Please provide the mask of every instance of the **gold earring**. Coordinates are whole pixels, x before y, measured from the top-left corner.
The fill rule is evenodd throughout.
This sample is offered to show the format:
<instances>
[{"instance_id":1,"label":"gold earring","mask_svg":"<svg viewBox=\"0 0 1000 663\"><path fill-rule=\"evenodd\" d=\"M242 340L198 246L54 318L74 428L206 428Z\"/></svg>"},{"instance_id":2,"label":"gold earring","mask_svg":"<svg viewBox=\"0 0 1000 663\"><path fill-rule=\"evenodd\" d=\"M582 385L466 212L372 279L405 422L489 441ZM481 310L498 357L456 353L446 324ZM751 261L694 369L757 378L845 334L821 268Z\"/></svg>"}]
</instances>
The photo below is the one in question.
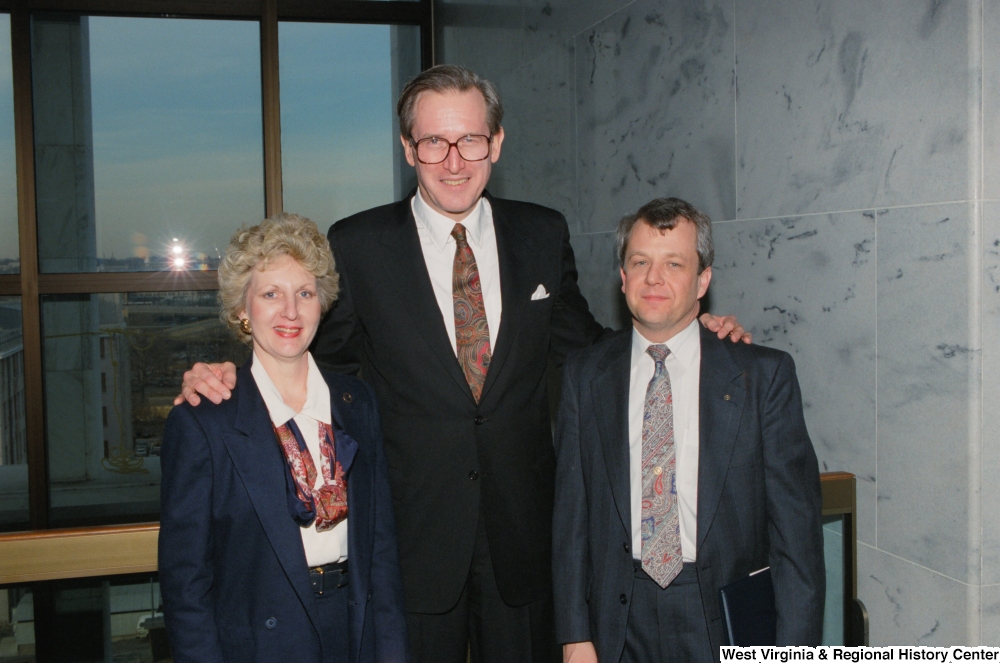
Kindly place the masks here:
<instances>
[{"instance_id":1,"label":"gold earring","mask_svg":"<svg viewBox=\"0 0 1000 663\"><path fill-rule=\"evenodd\" d=\"M251 326L248 318L242 318L240 321L240 329L243 333L247 335L251 335Z\"/></svg>"}]
</instances>

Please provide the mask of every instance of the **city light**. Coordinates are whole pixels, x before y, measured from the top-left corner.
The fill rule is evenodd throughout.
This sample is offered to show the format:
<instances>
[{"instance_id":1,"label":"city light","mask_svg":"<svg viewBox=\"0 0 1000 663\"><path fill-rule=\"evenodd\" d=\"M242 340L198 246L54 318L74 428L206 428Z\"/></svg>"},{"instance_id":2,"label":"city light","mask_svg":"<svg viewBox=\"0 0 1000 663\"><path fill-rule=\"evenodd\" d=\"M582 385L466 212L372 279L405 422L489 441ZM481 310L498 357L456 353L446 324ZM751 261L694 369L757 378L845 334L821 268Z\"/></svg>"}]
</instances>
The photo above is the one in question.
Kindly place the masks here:
<instances>
[{"instance_id":1,"label":"city light","mask_svg":"<svg viewBox=\"0 0 1000 663\"><path fill-rule=\"evenodd\" d=\"M178 238L173 238L173 243L170 249L170 253L174 256L168 260L174 270L186 270L188 261L185 248Z\"/></svg>"}]
</instances>

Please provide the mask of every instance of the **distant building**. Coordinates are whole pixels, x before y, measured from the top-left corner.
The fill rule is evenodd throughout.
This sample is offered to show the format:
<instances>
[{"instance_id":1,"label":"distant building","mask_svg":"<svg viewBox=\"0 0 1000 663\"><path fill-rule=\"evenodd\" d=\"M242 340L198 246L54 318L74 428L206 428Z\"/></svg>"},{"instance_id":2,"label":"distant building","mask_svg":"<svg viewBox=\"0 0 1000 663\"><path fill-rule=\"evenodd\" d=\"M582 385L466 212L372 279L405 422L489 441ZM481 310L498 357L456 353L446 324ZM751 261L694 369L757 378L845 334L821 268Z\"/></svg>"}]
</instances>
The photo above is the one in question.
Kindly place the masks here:
<instances>
[{"instance_id":1,"label":"distant building","mask_svg":"<svg viewBox=\"0 0 1000 663\"><path fill-rule=\"evenodd\" d=\"M13 465L27 463L25 419L23 346L21 312L19 307L0 305L0 465Z\"/></svg>"}]
</instances>

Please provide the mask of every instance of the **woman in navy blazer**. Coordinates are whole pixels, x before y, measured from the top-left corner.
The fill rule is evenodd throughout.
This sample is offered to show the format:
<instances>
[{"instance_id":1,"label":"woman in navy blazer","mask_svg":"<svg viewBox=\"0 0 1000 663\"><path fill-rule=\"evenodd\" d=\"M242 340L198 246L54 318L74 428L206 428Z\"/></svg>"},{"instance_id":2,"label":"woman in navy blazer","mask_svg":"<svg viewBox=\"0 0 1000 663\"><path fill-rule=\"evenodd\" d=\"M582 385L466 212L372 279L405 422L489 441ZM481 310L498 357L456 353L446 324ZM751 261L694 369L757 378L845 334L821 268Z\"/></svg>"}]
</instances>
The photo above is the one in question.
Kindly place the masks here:
<instances>
[{"instance_id":1,"label":"woman in navy blazer","mask_svg":"<svg viewBox=\"0 0 1000 663\"><path fill-rule=\"evenodd\" d=\"M242 367L232 398L219 404L179 405L168 416L161 453L162 477L159 564L166 625L175 661L364 663L409 661L394 520L377 409L372 389L356 378L320 371L307 351L321 318L337 296L337 277L327 240L310 220L283 214L235 234L219 271L222 318L253 350L253 357Z\"/></svg>"}]
</instances>

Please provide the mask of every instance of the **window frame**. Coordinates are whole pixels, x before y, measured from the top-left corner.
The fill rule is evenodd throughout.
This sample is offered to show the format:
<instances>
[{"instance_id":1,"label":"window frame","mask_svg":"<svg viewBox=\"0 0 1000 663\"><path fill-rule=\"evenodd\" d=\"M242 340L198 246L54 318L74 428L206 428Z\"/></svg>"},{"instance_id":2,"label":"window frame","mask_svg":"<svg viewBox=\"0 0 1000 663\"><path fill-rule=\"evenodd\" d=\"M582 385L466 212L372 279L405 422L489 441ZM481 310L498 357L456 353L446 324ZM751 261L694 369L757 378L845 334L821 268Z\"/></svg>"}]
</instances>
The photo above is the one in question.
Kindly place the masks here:
<instances>
[{"instance_id":1,"label":"window frame","mask_svg":"<svg viewBox=\"0 0 1000 663\"><path fill-rule=\"evenodd\" d=\"M421 70L433 66L434 0L0 0L0 12L10 14L20 274L0 274L0 295L21 296L24 358L25 419L27 443L29 517L31 530L49 529L49 487L46 443L40 297L51 294L188 291L217 289L216 271L185 273L164 272L43 274L39 273L31 65L30 22L33 13L46 11L136 17L239 19L259 22L261 45L261 96L263 123L264 194L266 216L283 211L282 190L278 42L278 21L404 25L420 27Z\"/></svg>"}]
</instances>

